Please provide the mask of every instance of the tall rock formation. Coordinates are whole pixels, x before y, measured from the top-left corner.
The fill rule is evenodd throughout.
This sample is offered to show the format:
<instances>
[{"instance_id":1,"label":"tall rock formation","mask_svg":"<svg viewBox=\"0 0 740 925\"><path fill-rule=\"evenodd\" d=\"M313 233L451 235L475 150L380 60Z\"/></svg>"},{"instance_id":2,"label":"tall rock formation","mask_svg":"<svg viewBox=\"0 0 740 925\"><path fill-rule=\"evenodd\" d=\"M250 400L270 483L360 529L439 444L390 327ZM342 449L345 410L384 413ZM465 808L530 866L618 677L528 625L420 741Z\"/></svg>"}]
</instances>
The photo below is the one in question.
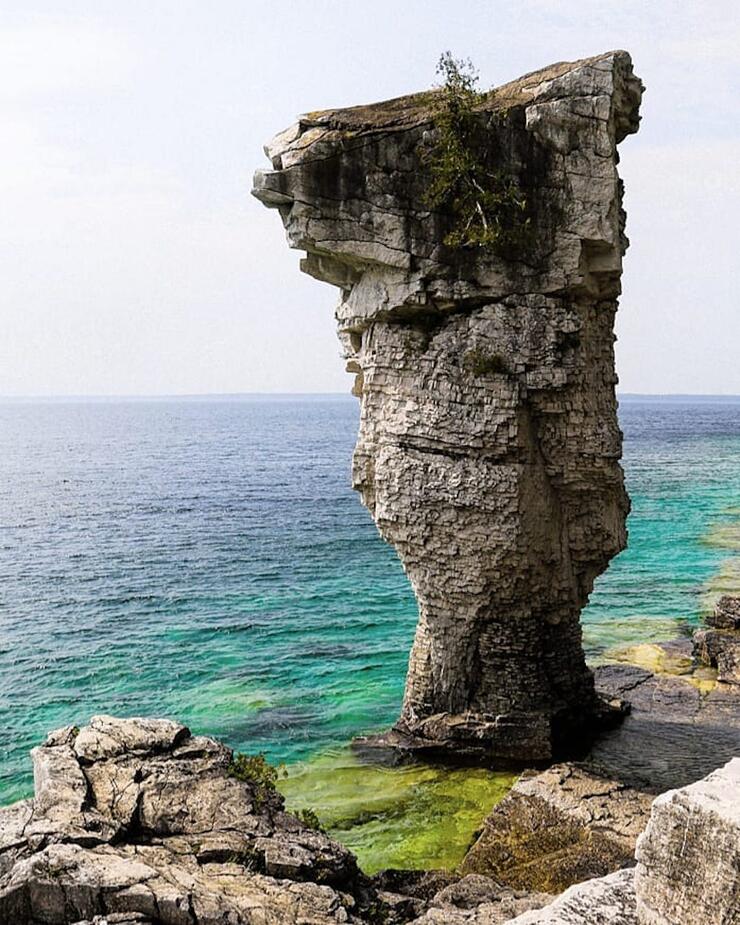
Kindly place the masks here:
<instances>
[{"instance_id":1,"label":"tall rock formation","mask_svg":"<svg viewBox=\"0 0 740 925\"><path fill-rule=\"evenodd\" d=\"M548 758L560 742L604 712L583 656L579 616L596 578L625 544L628 502L620 466L621 438L616 416L613 326L626 241L616 145L637 129L642 86L625 51L617 51L573 63L556 64L492 91L480 101L477 114L484 142L478 153L495 173L514 179L525 196L533 232L525 248L448 247L451 215L426 206L440 94L433 91L366 106L308 114L266 146L273 170L256 173L254 195L279 211L291 246L306 251L302 271L339 287L338 329L361 402L361 420L353 466L353 482L383 535L397 550L419 603L419 622L410 660L402 715L389 742L408 748L468 751L518 759Z\"/></svg>"}]
</instances>

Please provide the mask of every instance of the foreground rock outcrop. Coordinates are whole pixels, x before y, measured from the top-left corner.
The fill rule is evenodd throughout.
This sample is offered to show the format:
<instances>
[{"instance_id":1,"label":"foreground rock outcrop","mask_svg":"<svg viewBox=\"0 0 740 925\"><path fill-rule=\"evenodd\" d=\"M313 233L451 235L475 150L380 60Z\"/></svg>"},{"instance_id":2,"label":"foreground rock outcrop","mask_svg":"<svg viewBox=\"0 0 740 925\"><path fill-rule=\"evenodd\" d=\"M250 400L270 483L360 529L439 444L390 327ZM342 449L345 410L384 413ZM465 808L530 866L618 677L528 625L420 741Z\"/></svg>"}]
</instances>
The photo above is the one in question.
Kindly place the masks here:
<instances>
[{"instance_id":1,"label":"foreground rock outcrop","mask_svg":"<svg viewBox=\"0 0 740 925\"><path fill-rule=\"evenodd\" d=\"M735 758L722 768L688 787L663 794L655 800L649 824L637 843L635 882L638 918L641 925L736 925L740 920L740 758Z\"/></svg>"},{"instance_id":2,"label":"foreground rock outcrop","mask_svg":"<svg viewBox=\"0 0 740 925\"><path fill-rule=\"evenodd\" d=\"M527 912L511 920L507 925L638 925L634 884L634 871L625 868L602 878L589 880L571 887L552 903L541 910Z\"/></svg>"},{"instance_id":3,"label":"foreground rock outcrop","mask_svg":"<svg viewBox=\"0 0 740 925\"><path fill-rule=\"evenodd\" d=\"M605 876L576 883L551 903L513 918L508 925L730 925L740 922L740 758L734 758L723 767L697 782L661 795L652 804L645 831L638 838L636 850L637 866L616 871ZM598 809L590 821L608 830L613 826L613 807L607 803L607 812L600 821ZM571 801L572 788L564 797L566 814L591 812L590 806L579 811ZM538 790L543 797L563 801L546 783ZM633 835L630 822L626 832L620 822L621 835ZM638 817L630 811L626 818L633 820ZM593 792L593 783L586 785L588 791ZM591 804L593 797L588 795L585 803Z\"/></svg>"},{"instance_id":4,"label":"foreground rock outcrop","mask_svg":"<svg viewBox=\"0 0 740 925\"><path fill-rule=\"evenodd\" d=\"M34 750L35 797L0 810L0 924L5 925L323 925L329 923L404 925L546 925L733 925L740 910L740 758L702 780L658 797L649 813L646 795L600 777L584 766L562 765L524 779L501 806L495 845L490 818L462 870L456 872L386 871L370 879L359 871L351 852L286 812L262 765L238 761L228 748L211 739L191 735L185 727L166 720L118 719L101 715L81 730L69 727L51 734L43 746ZM629 849L643 823L648 826L638 840L636 872ZM592 879L583 878L622 863L629 866ZM540 870L539 880L525 868L529 850L532 870ZM557 898L552 894L571 881L577 881Z\"/></svg>"},{"instance_id":5,"label":"foreground rock outcrop","mask_svg":"<svg viewBox=\"0 0 740 925\"><path fill-rule=\"evenodd\" d=\"M554 65L493 91L482 100L478 112L489 169L514 179L526 198L532 234L519 249L453 248L445 243L451 215L425 206L439 97L434 91L368 106L309 114L273 140L266 149L274 169L256 174L254 195L280 212L291 246L307 251L301 269L340 288L337 323L361 405L361 420L352 478L384 538L396 547L417 597L420 617L409 666L402 716L386 744L410 750L447 750L524 760L549 758L562 742L612 714L598 698L582 652L579 617L596 577L625 545L628 504L620 466L621 438L616 415L613 328L626 240L616 145L637 129L642 88L626 52L614 52L577 62Z\"/></svg>"},{"instance_id":6,"label":"foreground rock outcrop","mask_svg":"<svg viewBox=\"0 0 740 925\"><path fill-rule=\"evenodd\" d=\"M602 735L580 762L555 765L541 773L525 772L509 793L490 813L462 865L462 871L484 874L513 889L557 893L586 879L603 876L633 865L636 840L647 824L656 794L691 785L740 753L740 687L717 684L707 691L693 682L692 676L655 675L635 666L613 665L596 669L596 688L606 699L629 698L632 711L620 726ZM690 640L664 645L670 655L691 650Z\"/></svg>"},{"instance_id":7,"label":"foreground rock outcrop","mask_svg":"<svg viewBox=\"0 0 740 925\"><path fill-rule=\"evenodd\" d=\"M483 873L514 889L558 894L572 885L588 879L601 877L633 864L635 844L649 817L653 796L580 765L566 764L555 766L539 774L525 774L489 816L463 864L462 871Z\"/></svg>"},{"instance_id":8,"label":"foreground rock outcrop","mask_svg":"<svg viewBox=\"0 0 740 925\"><path fill-rule=\"evenodd\" d=\"M151 922L163 925L225 925L229 923L346 923L360 904L361 889L354 857L344 848L283 811L282 797L267 784L237 778L231 750L211 739L192 736L185 727L165 720L120 720L99 715L80 731L70 727L51 734L45 745L33 751L35 798L0 811L0 923L62 925L104 916L108 922Z\"/></svg>"}]
</instances>

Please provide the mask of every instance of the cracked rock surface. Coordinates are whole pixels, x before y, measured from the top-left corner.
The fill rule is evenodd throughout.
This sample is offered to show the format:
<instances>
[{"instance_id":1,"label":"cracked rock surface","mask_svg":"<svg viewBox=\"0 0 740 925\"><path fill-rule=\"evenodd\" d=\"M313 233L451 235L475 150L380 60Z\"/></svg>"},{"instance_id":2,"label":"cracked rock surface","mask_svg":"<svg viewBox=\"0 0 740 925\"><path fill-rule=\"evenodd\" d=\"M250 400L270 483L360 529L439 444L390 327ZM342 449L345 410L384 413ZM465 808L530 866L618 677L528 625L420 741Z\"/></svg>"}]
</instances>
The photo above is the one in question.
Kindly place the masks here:
<instances>
[{"instance_id":1,"label":"cracked rock surface","mask_svg":"<svg viewBox=\"0 0 740 925\"><path fill-rule=\"evenodd\" d=\"M649 824L637 843L635 881L638 916L641 925L734 925L740 921L740 758L736 757L707 777L687 787L662 794L654 802Z\"/></svg>"},{"instance_id":2,"label":"cracked rock surface","mask_svg":"<svg viewBox=\"0 0 740 925\"><path fill-rule=\"evenodd\" d=\"M557 894L574 884L587 879L604 876L619 869L632 866L636 839L647 823L653 796L577 765L566 764L555 766L539 774L525 774L488 817L479 836L465 858L462 870L479 872L495 878L511 888Z\"/></svg>"},{"instance_id":3,"label":"cracked rock surface","mask_svg":"<svg viewBox=\"0 0 740 925\"><path fill-rule=\"evenodd\" d=\"M641 925L730 925L740 904L740 801L740 758L696 784L659 796L648 813L651 796L599 775L585 765L561 764L539 774L528 773L492 814L460 871L385 871L369 879L358 870L353 855L322 832L311 829L284 811L282 797L270 787L235 777L231 750L211 739L191 735L186 728L168 720L116 719L101 715L81 730L69 726L50 735L43 746L33 750L36 796L0 810L0 924L7 925L352 925L490 925L548 923L575 925L633 925L639 912ZM632 845L649 816L649 825L638 841L636 876L633 870ZM626 868L595 879L584 879L621 864ZM552 895L576 880L558 899Z\"/></svg>"},{"instance_id":4,"label":"cracked rock surface","mask_svg":"<svg viewBox=\"0 0 740 925\"><path fill-rule=\"evenodd\" d=\"M507 925L638 925L635 905L634 874L633 870L620 870L603 878L589 880L571 887L550 905L541 910L525 913L510 921Z\"/></svg>"},{"instance_id":5,"label":"cracked rock surface","mask_svg":"<svg viewBox=\"0 0 740 925\"><path fill-rule=\"evenodd\" d=\"M96 716L84 728L66 727L50 734L43 745L33 750L35 797L0 809L0 924L5 925L321 925L335 923L399 925L420 918L420 925L442 922L496 925L522 911L543 906L552 896L514 890L485 875L391 871L371 879L358 870L354 856L340 844L285 812L281 795L270 786L234 776L233 752L213 739L191 735L187 728L170 720L130 719Z\"/></svg>"},{"instance_id":6,"label":"cracked rock surface","mask_svg":"<svg viewBox=\"0 0 740 925\"><path fill-rule=\"evenodd\" d=\"M616 415L613 328L626 240L616 145L637 129L642 88L626 51L545 68L489 93L479 106L491 167L517 179L533 215L533 240L507 257L482 248L452 249L444 244L451 217L424 206L437 96L434 91L372 105L309 114L266 146L274 169L256 174L254 195L281 214L290 245L306 252L302 270L339 288L338 330L361 403L361 419L353 466L353 482L383 535L397 550L419 602L419 621L409 664L402 716L385 744L408 750L439 750L524 760L550 758L555 747L607 718L584 660L579 619L596 577L625 545L628 502L620 466L621 438Z\"/></svg>"},{"instance_id":7,"label":"cracked rock surface","mask_svg":"<svg viewBox=\"0 0 740 925\"><path fill-rule=\"evenodd\" d=\"M613 665L596 669L596 686L605 698L629 698L632 710L621 726L601 736L581 762L555 765L540 773L526 772L489 815L463 863L462 871L484 874L513 889L557 893L585 879L603 876L634 865L635 843L648 822L654 797L663 791L692 785L740 752L740 690L734 685L718 685L705 693L685 676L655 675L635 666ZM683 648L690 648L690 640L683 640Z\"/></svg>"},{"instance_id":8,"label":"cracked rock surface","mask_svg":"<svg viewBox=\"0 0 740 925\"><path fill-rule=\"evenodd\" d=\"M226 923L349 922L357 905L358 875L354 857L340 845L285 812L278 792L229 776L232 751L212 739L194 736L183 726L166 720L120 719L99 715L81 730L69 727L51 734L44 745L33 750L35 798L0 810L0 922L16 925L35 923L59 925L80 921L174 925L222 925Z\"/></svg>"}]
</instances>

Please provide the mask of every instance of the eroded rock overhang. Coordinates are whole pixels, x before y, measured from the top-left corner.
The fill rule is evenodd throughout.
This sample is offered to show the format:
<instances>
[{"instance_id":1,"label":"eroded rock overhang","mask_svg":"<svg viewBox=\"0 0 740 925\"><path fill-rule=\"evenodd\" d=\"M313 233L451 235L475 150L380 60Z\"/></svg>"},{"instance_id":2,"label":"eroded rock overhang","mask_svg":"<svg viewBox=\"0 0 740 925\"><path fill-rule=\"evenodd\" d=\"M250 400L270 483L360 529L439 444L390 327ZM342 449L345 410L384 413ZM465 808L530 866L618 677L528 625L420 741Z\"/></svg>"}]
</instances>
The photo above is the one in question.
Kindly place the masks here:
<instances>
[{"instance_id":1,"label":"eroded rock overhang","mask_svg":"<svg viewBox=\"0 0 740 925\"><path fill-rule=\"evenodd\" d=\"M479 102L486 152L495 167L516 178L527 199L534 234L527 248L501 254L486 248L450 248L445 242L451 216L425 205L439 96L436 90L368 106L309 114L266 146L273 170L256 173L254 195L279 211L291 246L306 251L302 270L339 288L338 329L362 404L352 479L383 535L398 551L419 602L420 618L410 662L402 715L389 741L404 748L476 753L518 759L548 758L564 743L613 715L597 697L583 655L579 617L597 576L626 544L625 521L629 506L619 462L622 443L616 413L613 326L626 243L616 145L638 128L642 88L626 52L618 51L537 71L489 93Z\"/></svg>"}]
</instances>

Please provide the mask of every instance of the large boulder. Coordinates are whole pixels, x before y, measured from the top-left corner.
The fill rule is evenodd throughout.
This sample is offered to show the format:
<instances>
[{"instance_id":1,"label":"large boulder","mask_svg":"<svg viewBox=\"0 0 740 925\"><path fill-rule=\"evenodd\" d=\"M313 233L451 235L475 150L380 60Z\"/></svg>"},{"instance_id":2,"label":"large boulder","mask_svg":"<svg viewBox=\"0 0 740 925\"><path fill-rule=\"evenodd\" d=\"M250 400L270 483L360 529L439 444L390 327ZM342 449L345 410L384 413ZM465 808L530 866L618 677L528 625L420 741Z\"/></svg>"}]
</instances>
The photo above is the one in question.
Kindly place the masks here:
<instances>
[{"instance_id":1,"label":"large boulder","mask_svg":"<svg viewBox=\"0 0 740 925\"><path fill-rule=\"evenodd\" d=\"M740 921L740 758L734 758L723 767L696 783L661 795L654 802L649 824L637 843L635 882L639 925L731 925Z\"/></svg>"},{"instance_id":2,"label":"large boulder","mask_svg":"<svg viewBox=\"0 0 740 925\"><path fill-rule=\"evenodd\" d=\"M633 864L635 841L647 822L652 796L579 765L567 764L553 767L543 773L524 775L487 818L480 834L463 862L463 871L480 873L493 877L513 889L558 894L574 883L604 875Z\"/></svg>"},{"instance_id":3,"label":"large boulder","mask_svg":"<svg viewBox=\"0 0 740 925\"><path fill-rule=\"evenodd\" d=\"M15 925L67 925L76 921L151 922L161 925L223 925L228 922L258 921L267 925L291 922L339 923L349 921L364 889L353 855L339 844L284 811L283 801L261 766L236 763L231 750L209 738L192 736L187 728L167 720L122 719L98 715L82 730L70 726L51 734L44 745L34 750L35 797L0 811L0 922Z\"/></svg>"}]
</instances>

